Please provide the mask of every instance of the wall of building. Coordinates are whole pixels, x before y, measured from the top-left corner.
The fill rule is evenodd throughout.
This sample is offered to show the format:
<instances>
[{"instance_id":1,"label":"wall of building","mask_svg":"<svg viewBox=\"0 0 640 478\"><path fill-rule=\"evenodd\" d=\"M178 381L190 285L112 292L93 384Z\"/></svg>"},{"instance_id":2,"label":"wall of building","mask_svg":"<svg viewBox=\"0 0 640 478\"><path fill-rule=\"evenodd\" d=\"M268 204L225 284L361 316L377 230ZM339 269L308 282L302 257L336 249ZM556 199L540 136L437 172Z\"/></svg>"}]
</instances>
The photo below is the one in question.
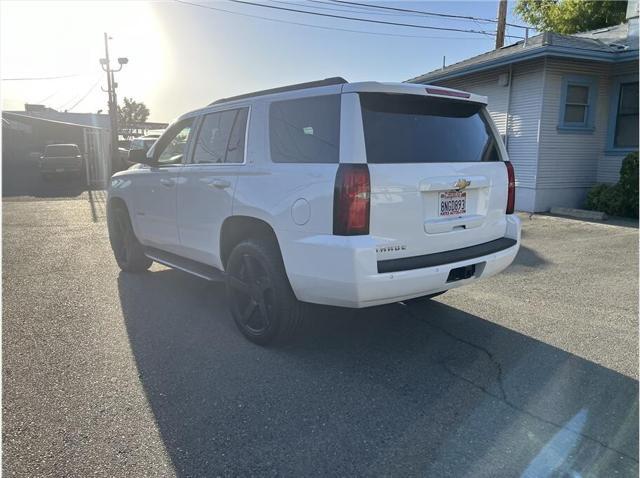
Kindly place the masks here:
<instances>
[{"instance_id":1,"label":"wall of building","mask_svg":"<svg viewBox=\"0 0 640 478\"><path fill-rule=\"evenodd\" d=\"M108 130L88 127L82 125L63 123L7 112L3 112L3 148L3 160L8 160L26 163L35 155L36 157L43 153L48 144L76 144L85 156L88 166L88 178L91 186L102 188L106 187L107 181L111 174L110 147L110 136Z\"/></svg>"},{"instance_id":2,"label":"wall of building","mask_svg":"<svg viewBox=\"0 0 640 478\"><path fill-rule=\"evenodd\" d=\"M501 134L506 135L507 149L516 171L517 188L516 207L520 210L536 212L546 211L554 206L583 207L589 189L595 184L601 182L614 183L618 181L621 163L626 153L612 151L609 144L610 129L616 127L611 120L612 96L616 78L638 75L638 65L635 61L619 64L613 64L555 58L546 58L512 65L510 86L500 86L499 77L510 70L506 67L439 82L438 84L487 96L489 111ZM593 78L596 90L593 131L567 131L559 128L563 94L563 80L569 76L584 76Z\"/></svg>"},{"instance_id":3,"label":"wall of building","mask_svg":"<svg viewBox=\"0 0 640 478\"><path fill-rule=\"evenodd\" d=\"M545 67L544 98L541 120L536 203L534 208L538 211L545 211L554 206L583 207L588 190L597 182L598 162L604 150L608 126L610 79L611 65L606 63L547 58ZM593 130L579 130L571 131L561 128L561 112L564 107L563 100L563 80L575 76L592 80L596 93L591 108L595 107L593 125Z\"/></svg>"},{"instance_id":4,"label":"wall of building","mask_svg":"<svg viewBox=\"0 0 640 478\"><path fill-rule=\"evenodd\" d=\"M609 111L609 119L607 127L611 129L607 134L606 142L598 160L597 173L596 181L599 183L616 183L619 178L619 173L622 161L627 153L616 151L611 148L610 139L613 136L615 127L615 120L611 120L611 111ZM611 69L610 88L608 92L609 100L609 108L614 108L613 115L618 104L615 104L614 89L617 88L616 80L623 77L635 77L636 81L638 77L638 62L633 61L613 65Z\"/></svg>"}]
</instances>

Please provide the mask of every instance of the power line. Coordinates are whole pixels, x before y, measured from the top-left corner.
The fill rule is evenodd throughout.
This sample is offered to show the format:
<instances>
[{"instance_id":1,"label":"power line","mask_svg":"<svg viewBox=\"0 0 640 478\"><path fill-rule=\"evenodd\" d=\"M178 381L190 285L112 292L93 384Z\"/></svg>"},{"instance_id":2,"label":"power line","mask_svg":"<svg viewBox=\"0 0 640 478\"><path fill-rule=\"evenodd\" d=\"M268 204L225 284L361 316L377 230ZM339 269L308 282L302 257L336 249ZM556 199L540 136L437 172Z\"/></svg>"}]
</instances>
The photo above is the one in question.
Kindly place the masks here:
<instances>
[{"instance_id":1,"label":"power line","mask_svg":"<svg viewBox=\"0 0 640 478\"><path fill-rule=\"evenodd\" d=\"M82 92L84 91L84 83L81 85L74 85L70 98L69 96L66 100L61 101L57 107L55 107L56 110L61 111L68 109L68 105L73 104L73 107L76 107L79 102L77 100L80 98L84 99L87 96L82 96ZM98 73L88 80L91 82L96 81L96 83L91 83L90 91L92 91L97 85L99 78ZM78 89L80 89L80 93L76 94Z\"/></svg>"},{"instance_id":2,"label":"power line","mask_svg":"<svg viewBox=\"0 0 640 478\"><path fill-rule=\"evenodd\" d=\"M328 1L318 0L307 0L310 4L291 1L279 0L269 0L270 2L300 7L331 11L347 13L361 13L365 12L369 15L386 16L396 17L401 16L405 17L414 15L406 13L397 13L374 11L358 8L353 6L345 5L343 6L334 4Z\"/></svg>"},{"instance_id":3,"label":"power line","mask_svg":"<svg viewBox=\"0 0 640 478\"><path fill-rule=\"evenodd\" d=\"M497 19L490 19L470 16L447 14L402 8L368 4L344 0L330 0L331 2L341 4L359 6L363 7L387 10L400 12L417 14L429 16L470 20L493 23L498 23ZM506 23L506 25L519 28L525 29L530 27L510 23Z\"/></svg>"},{"instance_id":4,"label":"power line","mask_svg":"<svg viewBox=\"0 0 640 478\"><path fill-rule=\"evenodd\" d=\"M412 35L406 34L392 33L376 32L350 29L309 24L305 23L272 18L233 11L207 5L204 5L183 0L173 0L174 2L187 5L220 12L246 17L279 23L288 24L332 31L338 31L361 34L396 37L413 38L459 40L475 40L480 37L463 37L441 36Z\"/></svg>"},{"instance_id":5,"label":"power line","mask_svg":"<svg viewBox=\"0 0 640 478\"><path fill-rule=\"evenodd\" d=\"M46 101L47 101L60 92L64 89L66 85L63 85L63 86L59 88L44 98L36 102L36 104L42 104Z\"/></svg>"},{"instance_id":6,"label":"power line","mask_svg":"<svg viewBox=\"0 0 640 478\"><path fill-rule=\"evenodd\" d=\"M310 15L341 19L362 22L386 25L408 27L413 28L446 31L481 34L489 36L495 36L495 33L479 30L474 30L454 28L444 27L437 27L396 22L392 22L381 20L368 19L316 12L312 12L308 11L272 5L268 5L242 0L227 0L234 3L250 5L259 7L279 10L306 14ZM518 39L523 37L514 37ZM181 1L181 3L186 3Z\"/></svg>"},{"instance_id":7,"label":"power line","mask_svg":"<svg viewBox=\"0 0 640 478\"><path fill-rule=\"evenodd\" d=\"M67 111L71 111L72 110L88 97L89 94L98 86L99 82L99 80L94 83L86 93L75 103L71 107L67 109Z\"/></svg>"},{"instance_id":8,"label":"power line","mask_svg":"<svg viewBox=\"0 0 640 478\"><path fill-rule=\"evenodd\" d=\"M418 17L415 12L411 11L405 12L387 12L375 11L378 5L360 4L353 5L349 4L339 4L335 3L331 0L306 0L314 4L329 5L335 8L303 5L308 8L320 8L337 11L352 13L361 13L369 15L378 15L396 17ZM490 22L494 21L458 15L438 14L434 12L419 11L424 15L442 16L446 20L458 21L463 20L472 20L476 25L480 25L481 21ZM292 3L281 0L271 0L272 2L281 3ZM296 5L302 6L301 3ZM339 7L337 10L335 7Z\"/></svg>"},{"instance_id":9,"label":"power line","mask_svg":"<svg viewBox=\"0 0 640 478\"><path fill-rule=\"evenodd\" d=\"M292 1L278 0L269 0L270 2L288 5L303 6L306 8L310 8L354 14L361 14L391 17L418 17L414 11L407 12L403 12L371 11L380 7L376 5L360 4L356 5L346 4L337 4L330 0L305 0L315 5L310 5L306 3L297 3ZM457 15L441 14L433 12L420 11L421 14L438 16L446 20L454 21L469 20L482 29L481 22L489 22L493 23L497 20L486 19L475 17ZM523 29L529 27L519 27ZM531 30L536 30L532 26Z\"/></svg>"},{"instance_id":10,"label":"power line","mask_svg":"<svg viewBox=\"0 0 640 478\"><path fill-rule=\"evenodd\" d=\"M2 78L1 81L22 81L45 80L51 80L68 78L82 76L87 74L69 74L71 75L66 75L46 77L33 77L11 78Z\"/></svg>"}]
</instances>

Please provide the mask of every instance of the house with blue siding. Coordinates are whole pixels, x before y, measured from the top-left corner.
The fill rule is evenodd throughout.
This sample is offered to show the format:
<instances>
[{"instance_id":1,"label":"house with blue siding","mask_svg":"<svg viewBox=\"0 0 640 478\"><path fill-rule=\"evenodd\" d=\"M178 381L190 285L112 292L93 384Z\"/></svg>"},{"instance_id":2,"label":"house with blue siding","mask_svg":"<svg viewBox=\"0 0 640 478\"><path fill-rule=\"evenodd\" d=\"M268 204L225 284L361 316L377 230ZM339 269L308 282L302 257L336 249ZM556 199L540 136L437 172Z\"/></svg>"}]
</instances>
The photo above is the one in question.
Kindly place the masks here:
<instances>
[{"instance_id":1,"label":"house with blue siding","mask_svg":"<svg viewBox=\"0 0 640 478\"><path fill-rule=\"evenodd\" d=\"M413 78L407 82L445 86L487 96L488 109L502 136L516 171L516 209L533 213L547 211L554 206L583 207L588 190L598 183L614 183L618 181L622 159L630 152L638 149L638 1L629 1L626 23L602 29L570 35L547 32L516 43Z\"/></svg>"}]
</instances>

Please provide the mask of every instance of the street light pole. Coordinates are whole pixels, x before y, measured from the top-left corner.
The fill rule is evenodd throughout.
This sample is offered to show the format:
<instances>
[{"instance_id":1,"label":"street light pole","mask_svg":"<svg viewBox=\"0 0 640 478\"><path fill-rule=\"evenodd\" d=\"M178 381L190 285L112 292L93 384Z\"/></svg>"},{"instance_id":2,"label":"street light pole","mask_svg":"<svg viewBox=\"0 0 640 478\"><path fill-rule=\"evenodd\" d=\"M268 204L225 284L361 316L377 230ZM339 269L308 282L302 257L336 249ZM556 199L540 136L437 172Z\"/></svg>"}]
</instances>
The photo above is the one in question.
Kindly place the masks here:
<instances>
[{"instance_id":1,"label":"street light pole","mask_svg":"<svg viewBox=\"0 0 640 478\"><path fill-rule=\"evenodd\" d=\"M102 68L107 74L108 109L110 118L111 138L111 166L115 162L118 156L118 129L117 106L117 99L116 90L117 84L114 78L114 73L122 70L123 66L128 63L128 58L118 58L119 68L113 70L110 66L110 60L108 46L108 41L110 38L105 31L104 35L105 57L99 60Z\"/></svg>"}]
</instances>

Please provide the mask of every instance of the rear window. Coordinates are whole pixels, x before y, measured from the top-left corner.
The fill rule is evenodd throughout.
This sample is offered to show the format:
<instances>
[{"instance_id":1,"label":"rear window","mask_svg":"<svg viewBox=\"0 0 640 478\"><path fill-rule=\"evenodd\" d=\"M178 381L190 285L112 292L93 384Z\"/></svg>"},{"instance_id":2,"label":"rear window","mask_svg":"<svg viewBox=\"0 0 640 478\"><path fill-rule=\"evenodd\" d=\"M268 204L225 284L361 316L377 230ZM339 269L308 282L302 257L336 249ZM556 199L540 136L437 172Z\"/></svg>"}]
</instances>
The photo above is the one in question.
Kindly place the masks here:
<instances>
[{"instance_id":1,"label":"rear window","mask_svg":"<svg viewBox=\"0 0 640 478\"><path fill-rule=\"evenodd\" d=\"M60 144L61 145L50 145L46 146L45 151L45 155L53 157L58 156L75 156L81 153L76 145Z\"/></svg>"},{"instance_id":2,"label":"rear window","mask_svg":"<svg viewBox=\"0 0 640 478\"><path fill-rule=\"evenodd\" d=\"M274 102L270 105L269 122L270 148L272 161L280 163L338 163L339 159L340 101L340 95L326 95L321 96Z\"/></svg>"},{"instance_id":3,"label":"rear window","mask_svg":"<svg viewBox=\"0 0 640 478\"><path fill-rule=\"evenodd\" d=\"M500 156L496 140L482 112L484 105L473 103L414 95L369 93L361 93L360 98L367 156L368 163L436 163L461 162L500 161Z\"/></svg>"}]
</instances>

